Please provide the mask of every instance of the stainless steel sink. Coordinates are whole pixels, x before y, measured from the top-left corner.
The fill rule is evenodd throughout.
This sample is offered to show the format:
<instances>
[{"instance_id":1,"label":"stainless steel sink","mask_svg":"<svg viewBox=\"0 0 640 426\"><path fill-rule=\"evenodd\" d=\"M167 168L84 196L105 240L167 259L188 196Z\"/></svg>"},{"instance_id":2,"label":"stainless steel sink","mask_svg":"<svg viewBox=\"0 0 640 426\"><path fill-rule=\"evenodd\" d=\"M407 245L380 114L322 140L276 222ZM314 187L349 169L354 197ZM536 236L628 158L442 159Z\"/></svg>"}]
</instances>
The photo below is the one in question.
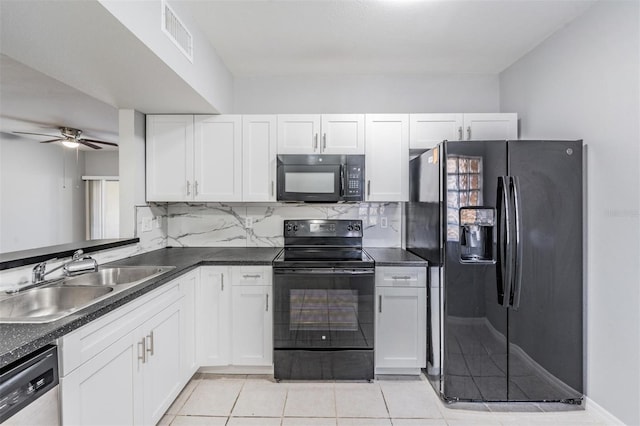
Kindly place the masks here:
<instances>
[{"instance_id":1,"label":"stainless steel sink","mask_svg":"<svg viewBox=\"0 0 640 426\"><path fill-rule=\"evenodd\" d=\"M64 279L62 284L73 286L121 286L125 285L130 286L142 281L155 277L173 268L171 267L145 266L133 266L129 267L101 267L98 271Z\"/></svg>"},{"instance_id":2,"label":"stainless steel sink","mask_svg":"<svg viewBox=\"0 0 640 426\"><path fill-rule=\"evenodd\" d=\"M0 299L0 323L42 323L54 321L127 289L133 287L175 268L163 266L130 266L128 267L101 267L98 271L72 277L63 278L46 283L42 286Z\"/></svg>"},{"instance_id":3,"label":"stainless steel sink","mask_svg":"<svg viewBox=\"0 0 640 426\"><path fill-rule=\"evenodd\" d=\"M32 289L0 301L0 322L49 322L67 315L100 299L114 290L110 287L70 287L52 287Z\"/></svg>"}]
</instances>

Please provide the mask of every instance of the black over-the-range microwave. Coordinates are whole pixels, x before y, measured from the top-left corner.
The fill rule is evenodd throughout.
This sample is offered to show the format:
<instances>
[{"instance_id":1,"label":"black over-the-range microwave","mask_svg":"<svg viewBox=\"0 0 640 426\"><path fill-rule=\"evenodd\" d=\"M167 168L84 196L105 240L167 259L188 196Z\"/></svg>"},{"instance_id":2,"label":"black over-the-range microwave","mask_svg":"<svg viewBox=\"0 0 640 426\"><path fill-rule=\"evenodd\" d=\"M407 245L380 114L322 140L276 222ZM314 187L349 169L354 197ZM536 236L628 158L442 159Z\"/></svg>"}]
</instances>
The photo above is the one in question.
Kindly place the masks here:
<instances>
[{"instance_id":1,"label":"black over-the-range microwave","mask_svg":"<svg viewBox=\"0 0 640 426\"><path fill-rule=\"evenodd\" d=\"M353 202L364 201L365 155L277 155L277 201L314 202Z\"/></svg>"}]
</instances>

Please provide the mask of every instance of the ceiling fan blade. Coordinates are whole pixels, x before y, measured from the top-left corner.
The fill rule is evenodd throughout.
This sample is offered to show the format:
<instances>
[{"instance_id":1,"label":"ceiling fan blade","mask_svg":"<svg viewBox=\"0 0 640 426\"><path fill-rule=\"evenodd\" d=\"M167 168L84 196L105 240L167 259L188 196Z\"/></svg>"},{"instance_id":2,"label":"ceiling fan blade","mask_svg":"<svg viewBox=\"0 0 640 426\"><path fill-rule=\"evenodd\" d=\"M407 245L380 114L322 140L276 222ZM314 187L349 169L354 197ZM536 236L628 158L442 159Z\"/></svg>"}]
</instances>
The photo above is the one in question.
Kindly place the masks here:
<instances>
[{"instance_id":1,"label":"ceiling fan blade","mask_svg":"<svg viewBox=\"0 0 640 426\"><path fill-rule=\"evenodd\" d=\"M58 138L56 139L55 139L44 141L39 142L41 143L50 143L59 141L63 141L65 139Z\"/></svg>"},{"instance_id":2,"label":"ceiling fan blade","mask_svg":"<svg viewBox=\"0 0 640 426\"><path fill-rule=\"evenodd\" d=\"M42 134L38 133L24 132L17 131L13 131L12 133L19 134L35 135L42 136L53 137L57 137L54 135Z\"/></svg>"},{"instance_id":3,"label":"ceiling fan blade","mask_svg":"<svg viewBox=\"0 0 640 426\"><path fill-rule=\"evenodd\" d=\"M108 145L114 146L118 146L118 144L110 142L108 142L97 140L83 138L79 139L82 141L86 141L94 143L98 143Z\"/></svg>"},{"instance_id":4,"label":"ceiling fan blade","mask_svg":"<svg viewBox=\"0 0 640 426\"><path fill-rule=\"evenodd\" d=\"M79 143L92 148L95 149L101 149L103 148L99 146L92 143L87 142L87 140L85 139L80 139L82 140L78 140L78 144Z\"/></svg>"}]
</instances>

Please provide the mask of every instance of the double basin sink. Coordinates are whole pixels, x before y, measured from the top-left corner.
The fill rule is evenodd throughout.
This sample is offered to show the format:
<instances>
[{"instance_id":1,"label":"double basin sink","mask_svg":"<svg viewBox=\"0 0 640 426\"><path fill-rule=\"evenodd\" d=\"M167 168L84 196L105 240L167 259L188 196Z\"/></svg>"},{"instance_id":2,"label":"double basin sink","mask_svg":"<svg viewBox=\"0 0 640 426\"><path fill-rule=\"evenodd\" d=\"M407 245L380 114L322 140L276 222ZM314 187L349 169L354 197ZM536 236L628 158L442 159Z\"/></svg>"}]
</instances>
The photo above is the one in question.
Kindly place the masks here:
<instances>
[{"instance_id":1,"label":"double basin sink","mask_svg":"<svg viewBox=\"0 0 640 426\"><path fill-rule=\"evenodd\" d=\"M0 299L0 322L21 323L44 323L54 321L64 317L120 292L140 284L158 276L174 268L165 266L133 266L129 267L102 267L96 272L92 272L77 276L62 278L48 282L37 288L25 291Z\"/></svg>"}]
</instances>

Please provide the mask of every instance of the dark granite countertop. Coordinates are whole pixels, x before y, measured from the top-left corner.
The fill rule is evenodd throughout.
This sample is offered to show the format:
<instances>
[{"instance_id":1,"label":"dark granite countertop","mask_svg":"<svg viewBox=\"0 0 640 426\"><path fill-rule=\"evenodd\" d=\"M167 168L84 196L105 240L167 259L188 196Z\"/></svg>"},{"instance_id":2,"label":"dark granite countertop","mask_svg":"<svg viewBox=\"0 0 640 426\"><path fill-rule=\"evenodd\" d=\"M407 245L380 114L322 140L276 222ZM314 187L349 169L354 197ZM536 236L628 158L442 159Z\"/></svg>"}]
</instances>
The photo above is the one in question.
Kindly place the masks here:
<instances>
[{"instance_id":1,"label":"dark granite countertop","mask_svg":"<svg viewBox=\"0 0 640 426\"><path fill-rule=\"evenodd\" d=\"M374 258L376 266L427 266L427 261L403 249L397 248L365 248L365 251Z\"/></svg>"},{"instance_id":2,"label":"dark granite countertop","mask_svg":"<svg viewBox=\"0 0 640 426\"><path fill-rule=\"evenodd\" d=\"M43 324L22 324L0 323L0 368L54 341L58 338L94 320L199 266L208 265L270 265L281 248L242 248L210 247L190 247L188 248L166 248L123 259L109 263L110 266L132 266L141 265L174 266L174 269L144 283L126 290L57 321ZM396 248L367 248L365 249L375 260L377 266L427 266L426 261L402 249Z\"/></svg>"},{"instance_id":3,"label":"dark granite countertop","mask_svg":"<svg viewBox=\"0 0 640 426\"><path fill-rule=\"evenodd\" d=\"M44 346L86 324L199 266L206 265L269 265L281 248L227 248L215 247L209 248L193 247L191 248L166 248L123 259L109 263L110 266L127 266L142 265L175 266L173 270L167 272L158 277L126 290L59 320L43 324L26 324L0 323L0 368Z\"/></svg>"}]
</instances>

